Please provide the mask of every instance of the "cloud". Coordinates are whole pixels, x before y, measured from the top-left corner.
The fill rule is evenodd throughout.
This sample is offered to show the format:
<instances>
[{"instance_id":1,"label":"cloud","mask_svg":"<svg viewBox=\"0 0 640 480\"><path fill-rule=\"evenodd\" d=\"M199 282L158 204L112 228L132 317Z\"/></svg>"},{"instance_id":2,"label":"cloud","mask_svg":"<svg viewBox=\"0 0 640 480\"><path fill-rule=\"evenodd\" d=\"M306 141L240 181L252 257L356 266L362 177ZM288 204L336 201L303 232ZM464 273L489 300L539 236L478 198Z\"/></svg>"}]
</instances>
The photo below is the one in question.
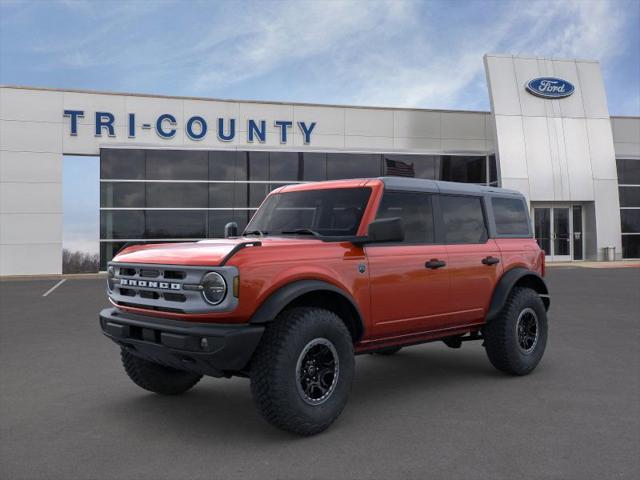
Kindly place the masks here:
<instances>
[{"instance_id":1,"label":"cloud","mask_svg":"<svg viewBox=\"0 0 640 480\"><path fill-rule=\"evenodd\" d=\"M316 2L308 4L285 4L276 9L270 8L274 4L264 4L257 14L236 17L232 34L225 38L217 32L200 42L195 49L202 54L201 61L191 85L197 91L221 87L233 82L240 82L260 76L303 60L311 61L320 55L338 56L341 50L358 46L366 41L368 34L377 34L382 26L401 28L402 22L411 19L404 3L392 1L374 3L375 8L363 8L361 3L335 1L331 2Z\"/></svg>"},{"instance_id":2,"label":"cloud","mask_svg":"<svg viewBox=\"0 0 640 480\"><path fill-rule=\"evenodd\" d=\"M86 75L89 82L114 90L232 98L437 108L488 109L482 54L486 53L519 53L559 57L600 58L604 67L612 69L620 55L634 56L631 32L638 20L638 4L609 0L525 1L421 2L390 0L363 2L337 0L304 2L193 2L188 4L177 2L108 2L104 9L89 1L53 4L61 19L48 36L46 27L26 29L40 32L24 42L45 60L33 63L43 72L73 72L70 78ZM12 5L12 15L21 12Z\"/></svg>"}]
</instances>

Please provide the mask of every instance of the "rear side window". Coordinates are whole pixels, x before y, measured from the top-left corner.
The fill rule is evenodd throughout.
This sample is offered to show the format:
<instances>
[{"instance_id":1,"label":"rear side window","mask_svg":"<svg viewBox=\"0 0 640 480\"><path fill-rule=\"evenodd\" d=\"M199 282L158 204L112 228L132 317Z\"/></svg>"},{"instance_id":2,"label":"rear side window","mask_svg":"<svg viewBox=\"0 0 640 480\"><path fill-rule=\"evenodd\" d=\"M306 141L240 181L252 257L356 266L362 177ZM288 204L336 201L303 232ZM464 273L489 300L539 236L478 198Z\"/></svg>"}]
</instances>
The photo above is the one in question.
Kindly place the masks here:
<instances>
[{"instance_id":1,"label":"rear side window","mask_svg":"<svg viewBox=\"0 0 640 480\"><path fill-rule=\"evenodd\" d=\"M450 195L441 195L440 200L446 243L458 244L486 243L488 236L480 197L474 197Z\"/></svg>"},{"instance_id":2,"label":"rear side window","mask_svg":"<svg viewBox=\"0 0 640 480\"><path fill-rule=\"evenodd\" d=\"M527 237L530 236L530 232L527 213L524 201L518 198L506 198L494 197L491 199L496 227L496 232L498 235L519 236Z\"/></svg>"},{"instance_id":3,"label":"rear side window","mask_svg":"<svg viewBox=\"0 0 640 480\"><path fill-rule=\"evenodd\" d=\"M395 192L389 191L384 193L377 215L377 219L386 218L393 218L398 217L402 219L405 232L405 238L404 243L410 243L429 244L434 243L434 226L431 194Z\"/></svg>"}]
</instances>

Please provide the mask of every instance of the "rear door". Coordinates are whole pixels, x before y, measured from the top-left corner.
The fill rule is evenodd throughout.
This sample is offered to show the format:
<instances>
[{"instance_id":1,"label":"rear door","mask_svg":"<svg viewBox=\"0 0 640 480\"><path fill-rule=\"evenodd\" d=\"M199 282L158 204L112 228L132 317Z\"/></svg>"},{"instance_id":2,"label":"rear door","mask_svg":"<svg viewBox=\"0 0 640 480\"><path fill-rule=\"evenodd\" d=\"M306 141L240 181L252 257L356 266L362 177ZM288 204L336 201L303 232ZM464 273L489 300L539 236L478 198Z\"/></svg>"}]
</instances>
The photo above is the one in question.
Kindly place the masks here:
<instances>
[{"instance_id":1,"label":"rear door","mask_svg":"<svg viewBox=\"0 0 640 480\"><path fill-rule=\"evenodd\" d=\"M400 217L403 221L405 232L405 242L392 244L370 244L365 247L369 263L371 295L371 311L374 337L381 338L436 329L449 323L449 276L447 266L448 258L445 246L436 244L435 225L433 211L433 195L428 193L385 191L376 218L387 218Z\"/></svg>"},{"instance_id":2,"label":"rear door","mask_svg":"<svg viewBox=\"0 0 640 480\"><path fill-rule=\"evenodd\" d=\"M463 325L484 321L496 283L500 277L502 270L500 251L494 239L489 238L483 198L481 196L442 194L439 198L442 228L449 260L448 264L451 284L451 325Z\"/></svg>"}]
</instances>

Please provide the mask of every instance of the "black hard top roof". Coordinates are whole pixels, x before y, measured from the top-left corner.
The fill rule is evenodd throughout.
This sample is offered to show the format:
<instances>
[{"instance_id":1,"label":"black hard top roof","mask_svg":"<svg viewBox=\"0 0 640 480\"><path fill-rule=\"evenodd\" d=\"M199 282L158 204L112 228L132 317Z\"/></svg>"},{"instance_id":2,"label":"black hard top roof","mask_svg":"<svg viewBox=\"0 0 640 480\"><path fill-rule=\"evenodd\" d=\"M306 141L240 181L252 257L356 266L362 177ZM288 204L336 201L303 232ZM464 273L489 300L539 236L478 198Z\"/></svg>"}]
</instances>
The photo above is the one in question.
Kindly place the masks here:
<instances>
[{"instance_id":1,"label":"black hard top roof","mask_svg":"<svg viewBox=\"0 0 640 480\"><path fill-rule=\"evenodd\" d=\"M482 195L493 194L523 197L522 193L513 190L496 187L464 183L402 177L380 177L386 188L394 190L401 190L439 193L462 194L469 195Z\"/></svg>"}]
</instances>

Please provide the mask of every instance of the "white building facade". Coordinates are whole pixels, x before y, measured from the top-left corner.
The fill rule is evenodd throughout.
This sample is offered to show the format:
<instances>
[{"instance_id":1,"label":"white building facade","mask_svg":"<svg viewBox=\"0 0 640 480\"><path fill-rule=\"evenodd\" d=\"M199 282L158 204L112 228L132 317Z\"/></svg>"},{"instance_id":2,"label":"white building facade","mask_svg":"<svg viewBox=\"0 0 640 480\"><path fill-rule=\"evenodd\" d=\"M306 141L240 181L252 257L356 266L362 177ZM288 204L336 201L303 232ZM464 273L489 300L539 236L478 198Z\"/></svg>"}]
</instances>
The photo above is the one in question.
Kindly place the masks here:
<instances>
[{"instance_id":1,"label":"white building facade","mask_svg":"<svg viewBox=\"0 0 640 480\"><path fill-rule=\"evenodd\" d=\"M491 112L428 110L252 102L0 86L0 275L50 274L62 272L62 167L64 155L100 156L100 239L102 264L127 241L180 241L219 236L227 220L245 224L269 190L286 183L367 176L398 175L498 185L522 191L530 203L536 237L550 260L603 260L606 248L614 246L617 258L640 258L640 117L610 117L600 67L597 61L487 55L485 61L491 106Z\"/></svg>"}]
</instances>

